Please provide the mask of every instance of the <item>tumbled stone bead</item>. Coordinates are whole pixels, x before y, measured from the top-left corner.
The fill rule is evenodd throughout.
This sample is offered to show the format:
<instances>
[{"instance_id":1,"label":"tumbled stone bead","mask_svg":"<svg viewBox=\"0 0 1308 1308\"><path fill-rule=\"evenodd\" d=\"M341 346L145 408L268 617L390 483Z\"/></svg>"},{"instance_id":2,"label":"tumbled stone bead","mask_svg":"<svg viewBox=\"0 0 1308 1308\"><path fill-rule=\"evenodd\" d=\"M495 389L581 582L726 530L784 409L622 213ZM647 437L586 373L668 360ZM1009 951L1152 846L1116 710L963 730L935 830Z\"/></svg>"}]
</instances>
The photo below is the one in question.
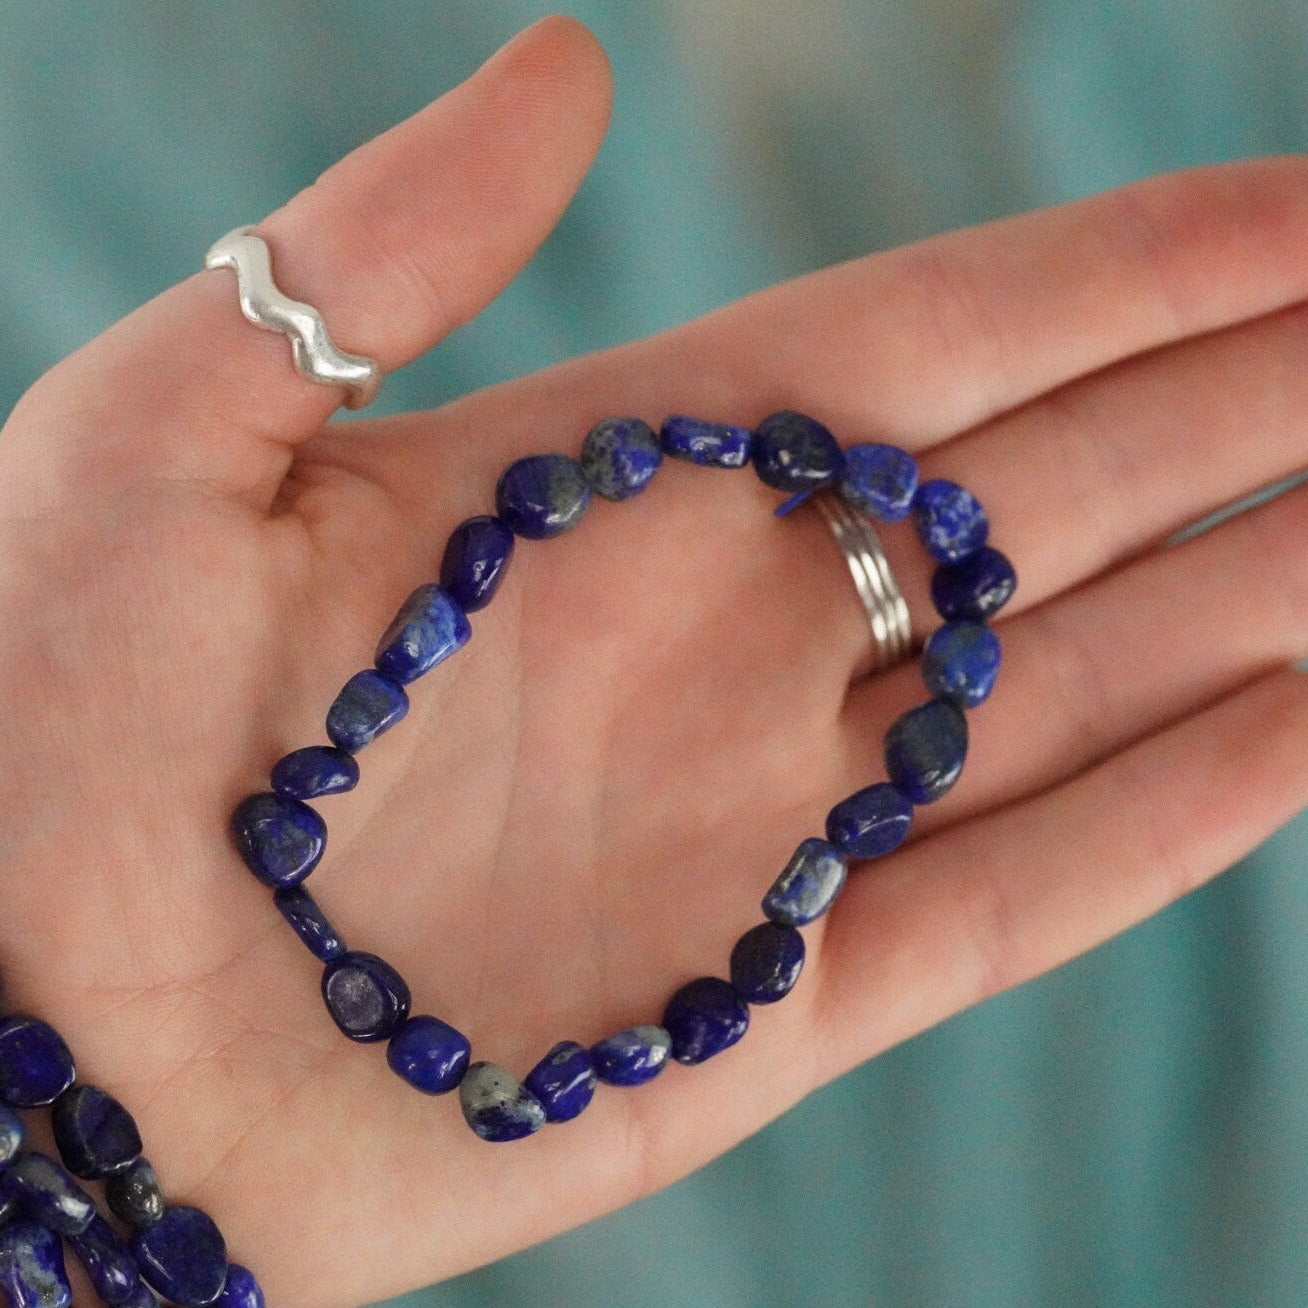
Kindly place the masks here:
<instances>
[{"instance_id":1,"label":"tumbled stone bead","mask_svg":"<svg viewBox=\"0 0 1308 1308\"><path fill-rule=\"evenodd\" d=\"M915 494L912 507L914 524L925 549L940 563L955 563L972 553L986 543L989 527L985 511L972 493L957 483L944 479L932 479L921 484Z\"/></svg>"},{"instance_id":2,"label":"tumbled stone bead","mask_svg":"<svg viewBox=\"0 0 1308 1308\"><path fill-rule=\"evenodd\" d=\"M744 1035L749 1023L749 1008L727 981L714 977L701 977L679 988L669 1001L663 1015L663 1025L671 1037L671 1056L683 1064L698 1064L732 1046Z\"/></svg>"},{"instance_id":3,"label":"tumbled stone bead","mask_svg":"<svg viewBox=\"0 0 1308 1308\"><path fill-rule=\"evenodd\" d=\"M852 859L868 859L883 856L901 845L909 833L912 817L912 804L894 785L887 782L878 782L851 795L834 806L827 818L826 827L828 840Z\"/></svg>"},{"instance_id":4,"label":"tumbled stone bead","mask_svg":"<svg viewBox=\"0 0 1308 1308\"><path fill-rule=\"evenodd\" d=\"M116 1099L94 1086L76 1084L56 1100L52 1113L54 1137L64 1164L76 1175L84 1179L102 1179L129 1166L141 1156L142 1144L137 1126L131 1115Z\"/></svg>"},{"instance_id":5,"label":"tumbled stone bead","mask_svg":"<svg viewBox=\"0 0 1308 1308\"><path fill-rule=\"evenodd\" d=\"M327 795L351 791L358 784L360 773L358 764L351 754L335 746L315 745L298 749L287 754L274 765L270 778L272 790L282 796L303 801Z\"/></svg>"},{"instance_id":6,"label":"tumbled stone bead","mask_svg":"<svg viewBox=\"0 0 1308 1308\"><path fill-rule=\"evenodd\" d=\"M799 978L805 959L805 945L802 935L793 927L764 922L744 933L733 948L730 958L730 976L732 986L741 997L752 1004L765 1004L775 1002L788 994Z\"/></svg>"},{"instance_id":7,"label":"tumbled stone bead","mask_svg":"<svg viewBox=\"0 0 1308 1308\"><path fill-rule=\"evenodd\" d=\"M303 943L321 961L330 962L345 952L345 943L311 895L302 885L278 890L274 894L275 905Z\"/></svg>"},{"instance_id":8,"label":"tumbled stone bead","mask_svg":"<svg viewBox=\"0 0 1308 1308\"><path fill-rule=\"evenodd\" d=\"M921 663L924 683L933 694L947 698L963 707L975 707L988 697L995 682L1001 659L1000 641L991 629L982 623L967 621L946 622L934 632L924 646Z\"/></svg>"},{"instance_id":9,"label":"tumbled stone bead","mask_svg":"<svg viewBox=\"0 0 1308 1308\"><path fill-rule=\"evenodd\" d=\"M274 888L294 886L309 875L321 859L326 843L326 825L319 814L301 801L270 792L262 792L243 799L232 814L230 827L237 849L246 865L258 880Z\"/></svg>"},{"instance_id":10,"label":"tumbled stone bead","mask_svg":"<svg viewBox=\"0 0 1308 1308\"><path fill-rule=\"evenodd\" d=\"M700 466L739 468L749 462L753 435L748 428L726 424L705 421L682 415L672 415L665 420L660 430L660 442L665 453Z\"/></svg>"},{"instance_id":11,"label":"tumbled stone bead","mask_svg":"<svg viewBox=\"0 0 1308 1308\"><path fill-rule=\"evenodd\" d=\"M387 1053L387 1061L392 1070L417 1089L427 1094L441 1094L455 1089L463 1078L470 1059L470 1042L464 1034L441 1020L431 1016L420 1015L408 1018L390 1038Z\"/></svg>"},{"instance_id":12,"label":"tumbled stone bead","mask_svg":"<svg viewBox=\"0 0 1308 1308\"><path fill-rule=\"evenodd\" d=\"M590 1050L598 1079L616 1086L634 1086L644 1084L660 1073L666 1064L671 1047L671 1035L662 1026L644 1024L628 1028L606 1037L594 1044Z\"/></svg>"},{"instance_id":13,"label":"tumbled stone bead","mask_svg":"<svg viewBox=\"0 0 1308 1308\"><path fill-rule=\"evenodd\" d=\"M17 1198L0 1187L0 1228L12 1220L16 1220L19 1214L19 1204Z\"/></svg>"},{"instance_id":14,"label":"tumbled stone bead","mask_svg":"<svg viewBox=\"0 0 1308 1308\"><path fill-rule=\"evenodd\" d=\"M771 414L760 423L753 433L752 458L756 473L767 486L786 492L811 491L833 481L843 469L844 457L836 438L825 425L804 414L787 410Z\"/></svg>"},{"instance_id":15,"label":"tumbled stone bead","mask_svg":"<svg viewBox=\"0 0 1308 1308\"><path fill-rule=\"evenodd\" d=\"M380 639L375 656L376 668L397 683L408 684L423 675L463 646L471 637L471 627L461 606L439 585L427 584L416 589L405 602Z\"/></svg>"},{"instance_id":16,"label":"tumbled stone bead","mask_svg":"<svg viewBox=\"0 0 1308 1308\"><path fill-rule=\"evenodd\" d=\"M649 425L639 418L610 417L593 426L584 439L579 459L583 472L594 491L608 500L622 501L644 489L661 464L663 455L657 437Z\"/></svg>"},{"instance_id":17,"label":"tumbled stone bead","mask_svg":"<svg viewBox=\"0 0 1308 1308\"><path fill-rule=\"evenodd\" d=\"M898 521L909 513L918 483L918 469L916 461L907 451L892 445L878 443L855 444L844 450L844 468L838 487L841 496L856 509L884 521Z\"/></svg>"},{"instance_id":18,"label":"tumbled stone bead","mask_svg":"<svg viewBox=\"0 0 1308 1308\"><path fill-rule=\"evenodd\" d=\"M459 524L447 540L439 574L440 584L466 613L478 611L488 605L501 583L513 551L514 534L500 519L491 515L477 515Z\"/></svg>"},{"instance_id":19,"label":"tumbled stone bead","mask_svg":"<svg viewBox=\"0 0 1308 1308\"><path fill-rule=\"evenodd\" d=\"M496 504L498 516L516 535L531 539L543 539L556 536L573 527L580 521L589 503L591 491L580 464L569 456L558 454L542 454L522 458L511 464L501 476L496 488Z\"/></svg>"},{"instance_id":20,"label":"tumbled stone bead","mask_svg":"<svg viewBox=\"0 0 1308 1308\"><path fill-rule=\"evenodd\" d=\"M540 1129L546 1122L545 1110L538 1099L509 1072L490 1062L474 1062L468 1069L459 1087L460 1102L464 1117L470 1127L480 1138L492 1142L506 1142L522 1138Z\"/></svg>"},{"instance_id":21,"label":"tumbled stone bead","mask_svg":"<svg viewBox=\"0 0 1308 1308\"><path fill-rule=\"evenodd\" d=\"M77 1234L84 1230L95 1215L95 1203L59 1162L39 1152L27 1152L19 1156L0 1175L0 1187L17 1198L24 1211L34 1220L61 1235Z\"/></svg>"},{"instance_id":22,"label":"tumbled stone bead","mask_svg":"<svg viewBox=\"0 0 1308 1308\"><path fill-rule=\"evenodd\" d=\"M785 926L802 926L822 915L834 902L844 885L847 873L847 861L838 849L828 841L812 837L802 841L763 899L762 910L769 920Z\"/></svg>"},{"instance_id":23,"label":"tumbled stone bead","mask_svg":"<svg viewBox=\"0 0 1308 1308\"><path fill-rule=\"evenodd\" d=\"M140 1281L135 1258L110 1224L97 1214L82 1233L68 1237L68 1244L81 1263L98 1296L108 1305L121 1305L130 1299Z\"/></svg>"},{"instance_id":24,"label":"tumbled stone bead","mask_svg":"<svg viewBox=\"0 0 1308 1308\"><path fill-rule=\"evenodd\" d=\"M27 1108L49 1105L72 1084L75 1078L75 1067L71 1053L61 1036L48 1024L30 1015L14 1014L0 1020L0 1100L12 1107Z\"/></svg>"},{"instance_id":25,"label":"tumbled stone bead","mask_svg":"<svg viewBox=\"0 0 1308 1308\"><path fill-rule=\"evenodd\" d=\"M885 739L885 761L891 781L898 790L915 804L929 803L944 795L956 782L961 773L967 749L968 733L966 720L962 711L950 701L938 698L905 712L890 726Z\"/></svg>"},{"instance_id":26,"label":"tumbled stone bead","mask_svg":"<svg viewBox=\"0 0 1308 1308\"><path fill-rule=\"evenodd\" d=\"M194 1207L177 1205L168 1207L158 1222L135 1233L131 1247L145 1281L164 1298L185 1308L205 1308L217 1302L223 1290L228 1269L226 1245L219 1229L207 1214Z\"/></svg>"},{"instance_id":27,"label":"tumbled stone bead","mask_svg":"<svg viewBox=\"0 0 1308 1308\"><path fill-rule=\"evenodd\" d=\"M217 1301L216 1308L266 1308L266 1300L261 1288L254 1276L248 1269L238 1264L233 1263L229 1266L226 1283L222 1294Z\"/></svg>"},{"instance_id":28,"label":"tumbled stone bead","mask_svg":"<svg viewBox=\"0 0 1308 1308\"><path fill-rule=\"evenodd\" d=\"M366 669L355 674L344 686L329 709L326 722L327 736L341 749L356 753L403 719L409 708L408 697L402 686L376 669Z\"/></svg>"},{"instance_id":29,"label":"tumbled stone bead","mask_svg":"<svg viewBox=\"0 0 1308 1308\"><path fill-rule=\"evenodd\" d=\"M321 988L329 1012L342 1032L351 1039L360 1042L374 1042L390 1038L408 1015L411 999L408 985L394 968L376 955L359 951L347 951L328 963L324 970Z\"/></svg>"},{"instance_id":30,"label":"tumbled stone bead","mask_svg":"<svg viewBox=\"0 0 1308 1308\"><path fill-rule=\"evenodd\" d=\"M133 1293L117 1308L159 1308L160 1301L143 1281L138 1281Z\"/></svg>"},{"instance_id":31,"label":"tumbled stone bead","mask_svg":"<svg viewBox=\"0 0 1308 1308\"><path fill-rule=\"evenodd\" d=\"M984 546L957 563L940 565L934 571L931 583L931 596L938 613L946 620L964 619L983 622L993 616L1011 597L1018 581L1011 562L999 551L989 546Z\"/></svg>"},{"instance_id":32,"label":"tumbled stone bead","mask_svg":"<svg viewBox=\"0 0 1308 1308\"><path fill-rule=\"evenodd\" d=\"M547 1118L550 1122L562 1122L574 1119L589 1105L595 1090L597 1079L594 1062L589 1051L576 1042L562 1041L553 1046L528 1074L524 1083L542 1104Z\"/></svg>"},{"instance_id":33,"label":"tumbled stone bead","mask_svg":"<svg viewBox=\"0 0 1308 1308\"><path fill-rule=\"evenodd\" d=\"M9 1308L72 1308L72 1290L67 1278L62 1243L58 1235L33 1222L19 1221L0 1229L0 1294Z\"/></svg>"},{"instance_id":34,"label":"tumbled stone bead","mask_svg":"<svg viewBox=\"0 0 1308 1308\"><path fill-rule=\"evenodd\" d=\"M147 1159L141 1158L126 1169L109 1177L105 1184L106 1201L114 1215L127 1224L136 1227L147 1227L158 1221L163 1215L165 1204L155 1171Z\"/></svg>"},{"instance_id":35,"label":"tumbled stone bead","mask_svg":"<svg viewBox=\"0 0 1308 1308\"><path fill-rule=\"evenodd\" d=\"M0 1104L0 1167L6 1165L17 1155L23 1144L25 1137L25 1130L22 1120L7 1106Z\"/></svg>"}]
</instances>

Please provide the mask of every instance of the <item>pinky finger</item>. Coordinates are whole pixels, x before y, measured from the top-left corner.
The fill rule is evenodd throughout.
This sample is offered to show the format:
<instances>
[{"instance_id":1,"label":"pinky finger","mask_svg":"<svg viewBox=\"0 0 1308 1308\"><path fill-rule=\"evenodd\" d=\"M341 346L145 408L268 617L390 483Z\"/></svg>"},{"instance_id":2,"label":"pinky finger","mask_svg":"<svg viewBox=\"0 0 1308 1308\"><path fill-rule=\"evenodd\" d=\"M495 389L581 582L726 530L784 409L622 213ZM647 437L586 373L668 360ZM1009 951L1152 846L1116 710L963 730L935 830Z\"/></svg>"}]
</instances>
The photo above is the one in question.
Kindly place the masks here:
<instances>
[{"instance_id":1,"label":"pinky finger","mask_svg":"<svg viewBox=\"0 0 1308 1308\"><path fill-rule=\"evenodd\" d=\"M821 940L817 1030L832 1033L823 1054L830 1077L973 1004L1059 965L1166 906L1238 860L1308 804L1308 676L1286 668L1141 741L1059 786L959 824L913 844L894 859L856 871Z\"/></svg>"}]
</instances>

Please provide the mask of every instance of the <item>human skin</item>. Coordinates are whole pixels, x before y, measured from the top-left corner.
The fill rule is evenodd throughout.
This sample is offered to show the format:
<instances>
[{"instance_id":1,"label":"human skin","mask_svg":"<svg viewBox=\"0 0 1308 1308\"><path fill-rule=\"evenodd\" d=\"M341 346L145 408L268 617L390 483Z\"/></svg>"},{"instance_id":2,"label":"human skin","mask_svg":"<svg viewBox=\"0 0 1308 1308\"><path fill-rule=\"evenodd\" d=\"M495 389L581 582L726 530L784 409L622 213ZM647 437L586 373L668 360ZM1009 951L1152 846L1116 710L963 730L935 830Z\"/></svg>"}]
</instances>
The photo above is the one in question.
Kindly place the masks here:
<instances>
[{"instance_id":1,"label":"human skin","mask_svg":"<svg viewBox=\"0 0 1308 1308\"><path fill-rule=\"evenodd\" d=\"M243 322L230 272L200 272L135 312L36 381L0 438L0 841L0 959L10 1004L53 1021L75 1048L81 1073L132 1107L169 1196L210 1210L278 1307L356 1305L483 1264L647 1194L720 1154L820 1085L910 1035L1098 944L1230 865L1308 803L1308 680L1288 666L1308 652L1308 487L1163 549L1183 524L1303 466L1308 448L1308 162L1284 158L1195 171L848 263L760 293L676 330L468 396L437 411L323 426L341 394L297 377L284 340ZM999 620L1005 659L993 697L975 712L965 775L892 857L856 867L837 907L806 931L810 958L797 989L722 1057L633 1090L602 1089L582 1119L508 1146L471 1135L454 1102L415 1094L373 1050L344 1042L320 1003L317 968L230 847L227 815L285 750L322 739L322 712L409 591L437 571L445 534L466 515L487 511L502 467L531 451L573 451L600 416L679 412L751 424L782 406L814 413L847 441L887 438L977 492L1021 583ZM628 504L595 503L578 529L552 542L522 542L469 647L414 686L408 720L364 752L358 791L321 802L332 836L311 888L352 946L382 954L411 981L416 1006L460 1026L480 1055L523 1074L550 1044L656 1019L674 987L724 963L775 873L838 798L880 777L883 728L923 694L915 666L866 677L867 621L822 522L807 510L780 521L755 477L667 462L646 493ZM467 83L350 156L261 224L286 291L319 307L341 346L397 368L482 308L544 239L600 146L610 98L603 52L576 22L550 18L518 37ZM890 529L885 544L922 638L931 628L927 563L908 530Z\"/></svg>"}]
</instances>

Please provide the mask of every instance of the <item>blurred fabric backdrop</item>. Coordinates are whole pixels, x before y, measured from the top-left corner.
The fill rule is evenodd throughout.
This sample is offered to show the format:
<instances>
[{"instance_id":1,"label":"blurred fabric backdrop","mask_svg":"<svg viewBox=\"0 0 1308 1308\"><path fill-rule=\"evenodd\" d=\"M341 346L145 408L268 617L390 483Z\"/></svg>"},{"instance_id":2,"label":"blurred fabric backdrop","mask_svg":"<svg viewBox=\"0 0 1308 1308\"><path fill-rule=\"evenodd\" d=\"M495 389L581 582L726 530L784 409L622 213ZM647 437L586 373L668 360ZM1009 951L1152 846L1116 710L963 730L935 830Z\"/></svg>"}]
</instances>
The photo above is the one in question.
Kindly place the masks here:
<instances>
[{"instance_id":1,"label":"blurred fabric backdrop","mask_svg":"<svg viewBox=\"0 0 1308 1308\"><path fill-rule=\"evenodd\" d=\"M517 1305L718 1306L1308 1305L1308 824L1301 819L1217 883L1093 954L890 1052L806 1101L767 1131L664 1194L499 1264L393 1303L411 1308ZM421 407L577 353L663 328L774 280L858 253L1193 163L1303 147L1308 127L1308 7L1298 0L696 0L558 2L597 32L614 60L617 91L612 132L591 178L538 259L483 317L388 383L383 408ZM459 80L507 36L551 7L528 0L278 0L217 4L193 0L0 0L1 407L5 411L37 373L141 301L194 269L212 237L270 210L341 154Z\"/></svg>"}]
</instances>

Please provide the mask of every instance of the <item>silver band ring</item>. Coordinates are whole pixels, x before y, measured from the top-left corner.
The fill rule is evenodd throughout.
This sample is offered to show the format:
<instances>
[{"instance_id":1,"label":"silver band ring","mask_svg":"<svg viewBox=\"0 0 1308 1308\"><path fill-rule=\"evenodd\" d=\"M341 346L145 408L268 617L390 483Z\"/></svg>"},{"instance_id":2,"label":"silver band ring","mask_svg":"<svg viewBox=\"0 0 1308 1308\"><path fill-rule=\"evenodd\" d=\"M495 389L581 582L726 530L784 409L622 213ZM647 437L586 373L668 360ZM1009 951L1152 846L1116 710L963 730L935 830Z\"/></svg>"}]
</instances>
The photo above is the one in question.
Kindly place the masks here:
<instances>
[{"instance_id":1,"label":"silver band ring","mask_svg":"<svg viewBox=\"0 0 1308 1308\"><path fill-rule=\"evenodd\" d=\"M826 522L847 563L860 599L867 613L875 645L875 671L888 668L907 659L911 651L911 625L907 605L891 573L888 561L871 522L830 489L814 493L812 502Z\"/></svg>"},{"instance_id":2,"label":"silver band ring","mask_svg":"<svg viewBox=\"0 0 1308 1308\"><path fill-rule=\"evenodd\" d=\"M305 378L319 384L346 387L346 407L359 409L371 402L381 387L382 371L374 359L341 352L333 343L319 311L282 293L273 280L269 247L246 225L224 235L210 247L204 259L206 269L231 268L237 273L240 308L246 319L260 328L280 332L290 337L295 367Z\"/></svg>"}]
</instances>

